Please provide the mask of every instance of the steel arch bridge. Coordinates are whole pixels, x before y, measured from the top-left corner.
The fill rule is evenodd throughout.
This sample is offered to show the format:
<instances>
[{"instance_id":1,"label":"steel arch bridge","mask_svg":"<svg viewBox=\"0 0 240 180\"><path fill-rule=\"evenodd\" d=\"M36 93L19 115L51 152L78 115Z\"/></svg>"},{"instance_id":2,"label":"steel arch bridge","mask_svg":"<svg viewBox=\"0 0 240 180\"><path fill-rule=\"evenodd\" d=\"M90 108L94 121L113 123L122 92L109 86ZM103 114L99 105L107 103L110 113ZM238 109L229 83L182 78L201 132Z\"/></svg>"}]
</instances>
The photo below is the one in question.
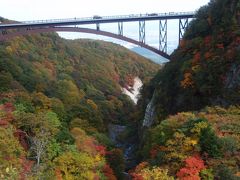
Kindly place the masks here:
<instances>
[{"instance_id":1,"label":"steel arch bridge","mask_svg":"<svg viewBox=\"0 0 240 180\"><path fill-rule=\"evenodd\" d=\"M188 25L189 19L194 18L194 12L183 12L177 13L171 12L169 13L164 13L156 14L158 13L144 14L135 14L120 16L96 16L85 18L58 19L48 20L28 21L16 23L4 24L0 24L0 41L4 41L17 36L26 35L37 33L52 32L76 32L87 33L105 36L121 40L132 43L145 48L170 60L170 56L167 52L167 21L171 19L175 19L179 20L179 27L178 31L179 37L179 42L183 37L183 35ZM149 45L145 43L146 41L146 30L145 22L154 20L159 24L159 47L158 49ZM138 33L140 39L136 40L123 35L123 22L139 22ZM113 33L101 30L100 25L106 23L118 23L118 33ZM96 29L77 27L79 25L87 25L90 24L96 24Z\"/></svg>"}]
</instances>

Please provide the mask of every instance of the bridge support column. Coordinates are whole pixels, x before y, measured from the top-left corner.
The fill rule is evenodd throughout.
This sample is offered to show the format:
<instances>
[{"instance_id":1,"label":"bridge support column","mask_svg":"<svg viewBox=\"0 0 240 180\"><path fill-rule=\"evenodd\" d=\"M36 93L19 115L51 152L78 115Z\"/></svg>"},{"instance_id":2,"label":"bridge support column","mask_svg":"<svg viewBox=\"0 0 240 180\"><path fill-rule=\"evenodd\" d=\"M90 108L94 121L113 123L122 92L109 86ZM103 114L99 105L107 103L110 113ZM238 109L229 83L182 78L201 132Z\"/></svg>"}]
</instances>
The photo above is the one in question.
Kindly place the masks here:
<instances>
[{"instance_id":1,"label":"bridge support column","mask_svg":"<svg viewBox=\"0 0 240 180\"><path fill-rule=\"evenodd\" d=\"M139 42L145 44L145 21L139 21Z\"/></svg>"},{"instance_id":2,"label":"bridge support column","mask_svg":"<svg viewBox=\"0 0 240 180\"><path fill-rule=\"evenodd\" d=\"M165 53L167 53L167 19L165 20L160 20L159 23L159 50Z\"/></svg>"},{"instance_id":3,"label":"bridge support column","mask_svg":"<svg viewBox=\"0 0 240 180\"><path fill-rule=\"evenodd\" d=\"M118 22L118 35L119 35L123 36L123 22Z\"/></svg>"},{"instance_id":4,"label":"bridge support column","mask_svg":"<svg viewBox=\"0 0 240 180\"><path fill-rule=\"evenodd\" d=\"M100 24L98 22L96 25L96 30L99 31L100 29Z\"/></svg>"},{"instance_id":5,"label":"bridge support column","mask_svg":"<svg viewBox=\"0 0 240 180\"><path fill-rule=\"evenodd\" d=\"M180 43L180 42L182 39L185 31L188 26L188 18L184 18L186 19L179 19L179 45Z\"/></svg>"}]
</instances>

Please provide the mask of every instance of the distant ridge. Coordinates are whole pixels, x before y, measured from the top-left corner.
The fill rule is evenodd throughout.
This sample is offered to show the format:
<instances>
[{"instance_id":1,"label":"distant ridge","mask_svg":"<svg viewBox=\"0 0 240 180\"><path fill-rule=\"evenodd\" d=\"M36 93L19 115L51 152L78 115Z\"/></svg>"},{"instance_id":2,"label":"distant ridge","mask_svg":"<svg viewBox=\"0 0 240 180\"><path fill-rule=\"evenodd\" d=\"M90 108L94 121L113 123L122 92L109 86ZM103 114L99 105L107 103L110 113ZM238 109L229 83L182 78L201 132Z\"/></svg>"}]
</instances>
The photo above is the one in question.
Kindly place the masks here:
<instances>
[{"instance_id":1,"label":"distant ridge","mask_svg":"<svg viewBox=\"0 0 240 180\"><path fill-rule=\"evenodd\" d=\"M152 52L144 48L140 47L136 47L138 46L130 48L130 50L144 57L149 59L158 64L162 64L168 62L168 60L167 59Z\"/></svg>"}]
</instances>

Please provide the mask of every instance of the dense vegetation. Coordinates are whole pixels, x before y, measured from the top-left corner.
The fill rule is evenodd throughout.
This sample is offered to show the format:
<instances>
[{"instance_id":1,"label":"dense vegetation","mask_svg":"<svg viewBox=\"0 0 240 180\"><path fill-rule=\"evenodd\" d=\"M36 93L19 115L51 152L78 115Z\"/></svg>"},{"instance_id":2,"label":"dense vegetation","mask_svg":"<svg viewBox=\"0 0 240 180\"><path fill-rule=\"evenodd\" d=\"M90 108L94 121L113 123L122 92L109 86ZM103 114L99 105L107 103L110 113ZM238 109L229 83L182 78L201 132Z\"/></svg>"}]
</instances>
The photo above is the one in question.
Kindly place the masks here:
<instances>
[{"instance_id":1,"label":"dense vegetation","mask_svg":"<svg viewBox=\"0 0 240 180\"><path fill-rule=\"evenodd\" d=\"M238 0L212 0L208 6L201 7L198 11L196 17L190 24L181 43L179 48L172 54L172 61L166 65L164 69L157 74L146 89L145 96L149 98L152 96L153 89L156 89L156 107L159 112L161 108L161 115L173 114L180 111L193 110L197 110L202 108L207 105L217 105L228 106L232 104L239 104L240 100L239 82L240 56L240 51L239 47L240 41L240 18L239 14L240 8L240 4Z\"/></svg>"},{"instance_id":2,"label":"dense vegetation","mask_svg":"<svg viewBox=\"0 0 240 180\"><path fill-rule=\"evenodd\" d=\"M200 179L214 179L214 177L218 179L238 179L240 170L239 165L240 161L239 157L240 145L240 138L239 134L240 130L240 108L233 106L227 109L218 107L206 108L199 112L181 112L174 116L170 116L157 125L153 127L145 134L144 145L140 152L145 160L138 165L132 173L133 177L146 177L151 176L155 178L159 176L163 176L169 179L174 176L180 179L191 179L195 180Z\"/></svg>"},{"instance_id":3,"label":"dense vegetation","mask_svg":"<svg viewBox=\"0 0 240 180\"><path fill-rule=\"evenodd\" d=\"M122 94L121 87L133 84L133 78L137 76L146 82L157 72L159 66L115 44L100 41L82 40L71 41L62 39L55 33L49 34L40 34L32 36L18 37L8 41L0 43L0 156L0 179L55 179L109 179L122 178L124 167L122 151L114 147L107 135L107 128L109 123L130 124L132 120L130 113L134 111L134 104L127 96Z\"/></svg>"},{"instance_id":4,"label":"dense vegetation","mask_svg":"<svg viewBox=\"0 0 240 180\"><path fill-rule=\"evenodd\" d=\"M142 120L140 125L142 129L140 133L142 137L142 143L139 152L143 162L138 165L131 173L134 179L172 179L176 178L181 180L216 179L226 180L240 179L240 133L240 78L240 0L212 0L209 4L199 9L195 19L191 22L182 41L171 57L172 61L166 64L157 74L149 84L145 86L142 92L142 98L139 104L143 116L145 107L152 97L154 108L154 123L150 129L142 128Z\"/></svg>"},{"instance_id":5,"label":"dense vegetation","mask_svg":"<svg viewBox=\"0 0 240 180\"><path fill-rule=\"evenodd\" d=\"M135 180L149 179L166 180L178 179L183 180L211 180L215 179L224 180L233 180L240 179L240 29L240 0L212 0L209 4L199 9L196 16L188 28L179 46L171 56L172 60L163 67L149 83L150 78L157 72L158 66L116 45L99 41L81 40L67 41L60 38L55 34L50 34L21 37L0 44L0 179L47 179L102 179L123 179L124 163L123 152L114 146L106 135L108 123L128 124L130 128L122 134L122 140L130 139L128 135L135 135L134 129L138 123L140 141L138 155L140 163L133 169L129 171L129 175ZM136 108L129 98L121 94L121 86L132 85L134 76L139 76L145 83L140 100ZM154 123L149 127L142 127L145 108L152 98L152 103Z\"/></svg>"},{"instance_id":6,"label":"dense vegetation","mask_svg":"<svg viewBox=\"0 0 240 180\"><path fill-rule=\"evenodd\" d=\"M84 113L78 116L83 119L90 116L97 116L98 120L92 117L92 124L100 129L103 129L103 122L107 123L117 121L123 121L128 115L127 110L131 111L132 106L131 101L127 101L127 97L121 94L121 86L132 85L134 76L138 76L146 82L151 77L158 67L149 61L140 57L133 53L128 52L119 46L108 43L97 41L84 40L66 41L62 40L55 34L47 34L43 35L29 36L23 38L19 38L0 44L0 53L1 57L0 64L0 78L1 86L0 90L5 91L11 89L18 91L24 91L42 93L48 97L58 98L65 106L65 110L72 110L72 114L67 113L67 122L75 116L78 110L82 108L90 115ZM89 111L95 103L99 107L94 111Z\"/></svg>"}]
</instances>

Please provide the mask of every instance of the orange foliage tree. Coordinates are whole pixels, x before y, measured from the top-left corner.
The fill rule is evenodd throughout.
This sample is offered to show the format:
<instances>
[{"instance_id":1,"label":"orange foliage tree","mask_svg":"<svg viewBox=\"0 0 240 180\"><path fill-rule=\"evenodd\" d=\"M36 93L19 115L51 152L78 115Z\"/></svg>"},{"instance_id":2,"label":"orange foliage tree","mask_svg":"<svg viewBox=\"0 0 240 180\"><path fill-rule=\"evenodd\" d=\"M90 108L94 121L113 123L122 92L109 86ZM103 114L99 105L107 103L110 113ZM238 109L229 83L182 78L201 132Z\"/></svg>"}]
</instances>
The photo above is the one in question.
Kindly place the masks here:
<instances>
[{"instance_id":1,"label":"orange foliage tree","mask_svg":"<svg viewBox=\"0 0 240 180\"><path fill-rule=\"evenodd\" d=\"M181 82L181 87L186 88L193 87L194 86L193 77L192 79L192 74L190 72L186 72L184 75L184 78Z\"/></svg>"}]
</instances>

